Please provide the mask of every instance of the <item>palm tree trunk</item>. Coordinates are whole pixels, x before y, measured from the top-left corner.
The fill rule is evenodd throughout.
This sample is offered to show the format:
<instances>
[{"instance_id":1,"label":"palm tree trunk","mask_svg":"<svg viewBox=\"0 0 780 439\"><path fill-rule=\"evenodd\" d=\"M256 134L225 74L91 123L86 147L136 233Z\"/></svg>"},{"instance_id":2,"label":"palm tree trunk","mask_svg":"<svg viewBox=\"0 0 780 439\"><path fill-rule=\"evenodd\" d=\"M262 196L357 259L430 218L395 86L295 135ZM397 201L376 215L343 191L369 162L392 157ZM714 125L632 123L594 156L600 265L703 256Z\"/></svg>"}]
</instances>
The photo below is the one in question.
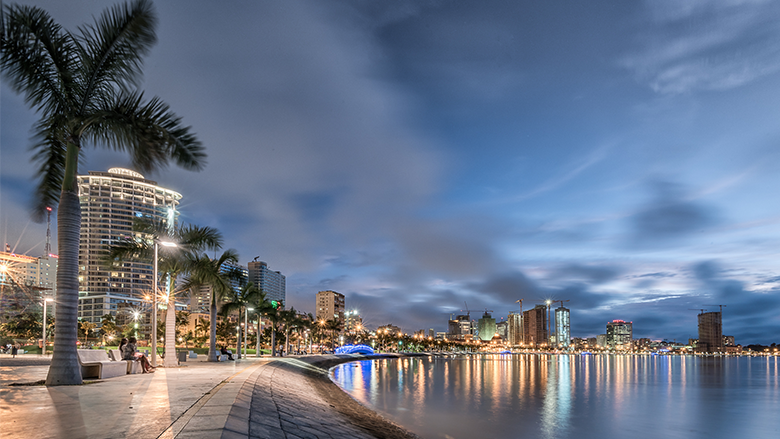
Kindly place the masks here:
<instances>
[{"instance_id":1,"label":"palm tree trunk","mask_svg":"<svg viewBox=\"0 0 780 439\"><path fill-rule=\"evenodd\" d=\"M165 354L163 367L178 367L178 361L176 353L175 320L175 304L174 297L172 293L172 282L169 288L169 292L166 316L165 341Z\"/></svg>"},{"instance_id":2,"label":"palm tree trunk","mask_svg":"<svg viewBox=\"0 0 780 439\"><path fill-rule=\"evenodd\" d=\"M216 337L217 323L216 324L217 310L216 303L214 298L212 297L212 301L210 307L210 326L209 330L210 334L209 339L209 352L207 361L212 362L216 362L217 360ZM212 296L214 293L212 289Z\"/></svg>"},{"instance_id":3,"label":"palm tree trunk","mask_svg":"<svg viewBox=\"0 0 780 439\"><path fill-rule=\"evenodd\" d=\"M261 335L261 319L258 314L257 330L256 333L257 337L256 344L256 357L260 357L261 345L260 337Z\"/></svg>"},{"instance_id":4,"label":"palm tree trunk","mask_svg":"<svg viewBox=\"0 0 780 439\"><path fill-rule=\"evenodd\" d=\"M272 357L276 357L276 341L275 337L276 333L275 323L272 319L271 322L271 351Z\"/></svg>"},{"instance_id":5,"label":"palm tree trunk","mask_svg":"<svg viewBox=\"0 0 780 439\"><path fill-rule=\"evenodd\" d=\"M242 340L241 338L242 334L241 329L238 331L237 344L237 359L241 359L241 354ZM239 308L237 327L241 328L241 312L241 308Z\"/></svg>"},{"instance_id":6,"label":"palm tree trunk","mask_svg":"<svg viewBox=\"0 0 780 439\"><path fill-rule=\"evenodd\" d=\"M58 232L58 249L59 255L57 273L57 289L55 319L57 326L54 338L54 350L46 381L46 386L67 385L80 385L83 381L77 355L78 318L78 256L81 213L77 192L74 173L73 189L69 190L63 189L59 203L57 220ZM68 147L69 156L74 145L69 142ZM79 150L76 148L76 162Z\"/></svg>"}]
</instances>

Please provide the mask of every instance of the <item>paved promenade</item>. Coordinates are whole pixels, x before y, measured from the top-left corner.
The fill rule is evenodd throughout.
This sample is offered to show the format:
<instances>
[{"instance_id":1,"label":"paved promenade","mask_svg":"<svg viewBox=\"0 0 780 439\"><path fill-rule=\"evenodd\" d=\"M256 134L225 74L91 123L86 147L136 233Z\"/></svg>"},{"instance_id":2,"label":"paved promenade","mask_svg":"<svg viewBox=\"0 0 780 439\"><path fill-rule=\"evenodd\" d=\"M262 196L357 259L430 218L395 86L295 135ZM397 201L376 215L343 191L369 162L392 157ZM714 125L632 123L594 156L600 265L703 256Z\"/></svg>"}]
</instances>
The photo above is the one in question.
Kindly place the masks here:
<instances>
[{"instance_id":1,"label":"paved promenade","mask_svg":"<svg viewBox=\"0 0 780 439\"><path fill-rule=\"evenodd\" d=\"M412 438L417 437L355 402L327 378L328 368L340 363L365 357L344 355L289 357L279 359L250 357L246 359L221 363L208 363L202 354L197 360L190 359L177 368L158 368L155 374L138 374L93 381L81 386L8 386L12 383L29 383L45 379L50 359L35 355L23 355L13 359L8 355L0 355L0 438L102 438L120 437L143 438L357 438Z\"/></svg>"}]
</instances>

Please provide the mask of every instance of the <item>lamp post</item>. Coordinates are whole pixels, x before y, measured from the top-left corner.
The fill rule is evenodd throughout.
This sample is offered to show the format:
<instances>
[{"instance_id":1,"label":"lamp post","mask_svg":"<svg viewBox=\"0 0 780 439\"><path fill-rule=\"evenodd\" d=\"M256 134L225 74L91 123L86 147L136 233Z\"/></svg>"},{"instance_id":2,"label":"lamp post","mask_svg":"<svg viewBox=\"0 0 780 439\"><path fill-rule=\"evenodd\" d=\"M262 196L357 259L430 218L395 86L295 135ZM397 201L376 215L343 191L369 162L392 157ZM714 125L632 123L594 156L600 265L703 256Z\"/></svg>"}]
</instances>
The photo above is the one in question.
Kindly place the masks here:
<instances>
[{"instance_id":1,"label":"lamp post","mask_svg":"<svg viewBox=\"0 0 780 439\"><path fill-rule=\"evenodd\" d=\"M254 311L254 308L245 308L245 321L244 325L245 329L244 332L244 357L248 356L247 355L247 344L248 322L248 312L250 311Z\"/></svg>"},{"instance_id":2,"label":"lamp post","mask_svg":"<svg viewBox=\"0 0 780 439\"><path fill-rule=\"evenodd\" d=\"M151 364L153 367L157 367L157 317L158 305L157 301L158 285L158 254L159 244L168 247L177 247L177 244L173 242L163 241L159 241L155 238L154 243L153 277L152 311L151 322L151 339L152 343L151 348Z\"/></svg>"},{"instance_id":3,"label":"lamp post","mask_svg":"<svg viewBox=\"0 0 780 439\"><path fill-rule=\"evenodd\" d=\"M42 355L46 355L46 345L47 333L46 329L47 309L47 303L54 300L51 298L46 298L43 302L43 319L42 342Z\"/></svg>"}]
</instances>

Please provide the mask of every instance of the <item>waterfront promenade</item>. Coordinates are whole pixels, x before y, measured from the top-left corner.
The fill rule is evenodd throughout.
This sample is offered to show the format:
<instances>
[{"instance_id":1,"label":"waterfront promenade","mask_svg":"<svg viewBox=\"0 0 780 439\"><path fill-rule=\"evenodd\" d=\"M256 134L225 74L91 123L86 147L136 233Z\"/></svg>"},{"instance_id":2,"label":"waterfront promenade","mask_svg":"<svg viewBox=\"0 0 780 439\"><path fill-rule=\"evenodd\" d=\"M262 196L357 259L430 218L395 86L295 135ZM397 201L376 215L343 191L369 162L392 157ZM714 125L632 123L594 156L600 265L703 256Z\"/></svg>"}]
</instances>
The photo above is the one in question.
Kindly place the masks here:
<instances>
[{"instance_id":1,"label":"waterfront promenade","mask_svg":"<svg viewBox=\"0 0 780 439\"><path fill-rule=\"evenodd\" d=\"M218 363L206 363L204 354L170 369L158 368L156 373L128 375L104 380L95 380L81 386L8 386L14 383L31 383L45 379L50 359L35 355L23 355L13 359L8 355L1 355L0 363L0 438L107 438L111 437L154 438L382 438L395 439L416 437L353 400L328 379L327 371L332 365L368 357L359 355L296 356L280 358L261 357Z\"/></svg>"}]
</instances>

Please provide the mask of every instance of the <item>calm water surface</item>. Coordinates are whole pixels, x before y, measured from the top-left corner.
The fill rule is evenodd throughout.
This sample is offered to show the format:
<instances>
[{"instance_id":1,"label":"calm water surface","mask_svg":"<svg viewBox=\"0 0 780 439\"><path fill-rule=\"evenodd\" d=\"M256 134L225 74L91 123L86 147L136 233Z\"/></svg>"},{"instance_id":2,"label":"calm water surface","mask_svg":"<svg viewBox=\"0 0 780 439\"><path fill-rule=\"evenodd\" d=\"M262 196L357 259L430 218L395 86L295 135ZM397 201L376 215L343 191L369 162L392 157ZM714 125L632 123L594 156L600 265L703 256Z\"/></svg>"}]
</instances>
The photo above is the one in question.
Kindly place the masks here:
<instances>
[{"instance_id":1,"label":"calm water surface","mask_svg":"<svg viewBox=\"0 0 780 439\"><path fill-rule=\"evenodd\" d=\"M449 359L437 358L413 358L356 362L341 365L333 369L333 380L357 399L424 438L724 438L780 438L780 365L777 357L699 358L694 357L542 355L479 355Z\"/></svg>"}]
</instances>

